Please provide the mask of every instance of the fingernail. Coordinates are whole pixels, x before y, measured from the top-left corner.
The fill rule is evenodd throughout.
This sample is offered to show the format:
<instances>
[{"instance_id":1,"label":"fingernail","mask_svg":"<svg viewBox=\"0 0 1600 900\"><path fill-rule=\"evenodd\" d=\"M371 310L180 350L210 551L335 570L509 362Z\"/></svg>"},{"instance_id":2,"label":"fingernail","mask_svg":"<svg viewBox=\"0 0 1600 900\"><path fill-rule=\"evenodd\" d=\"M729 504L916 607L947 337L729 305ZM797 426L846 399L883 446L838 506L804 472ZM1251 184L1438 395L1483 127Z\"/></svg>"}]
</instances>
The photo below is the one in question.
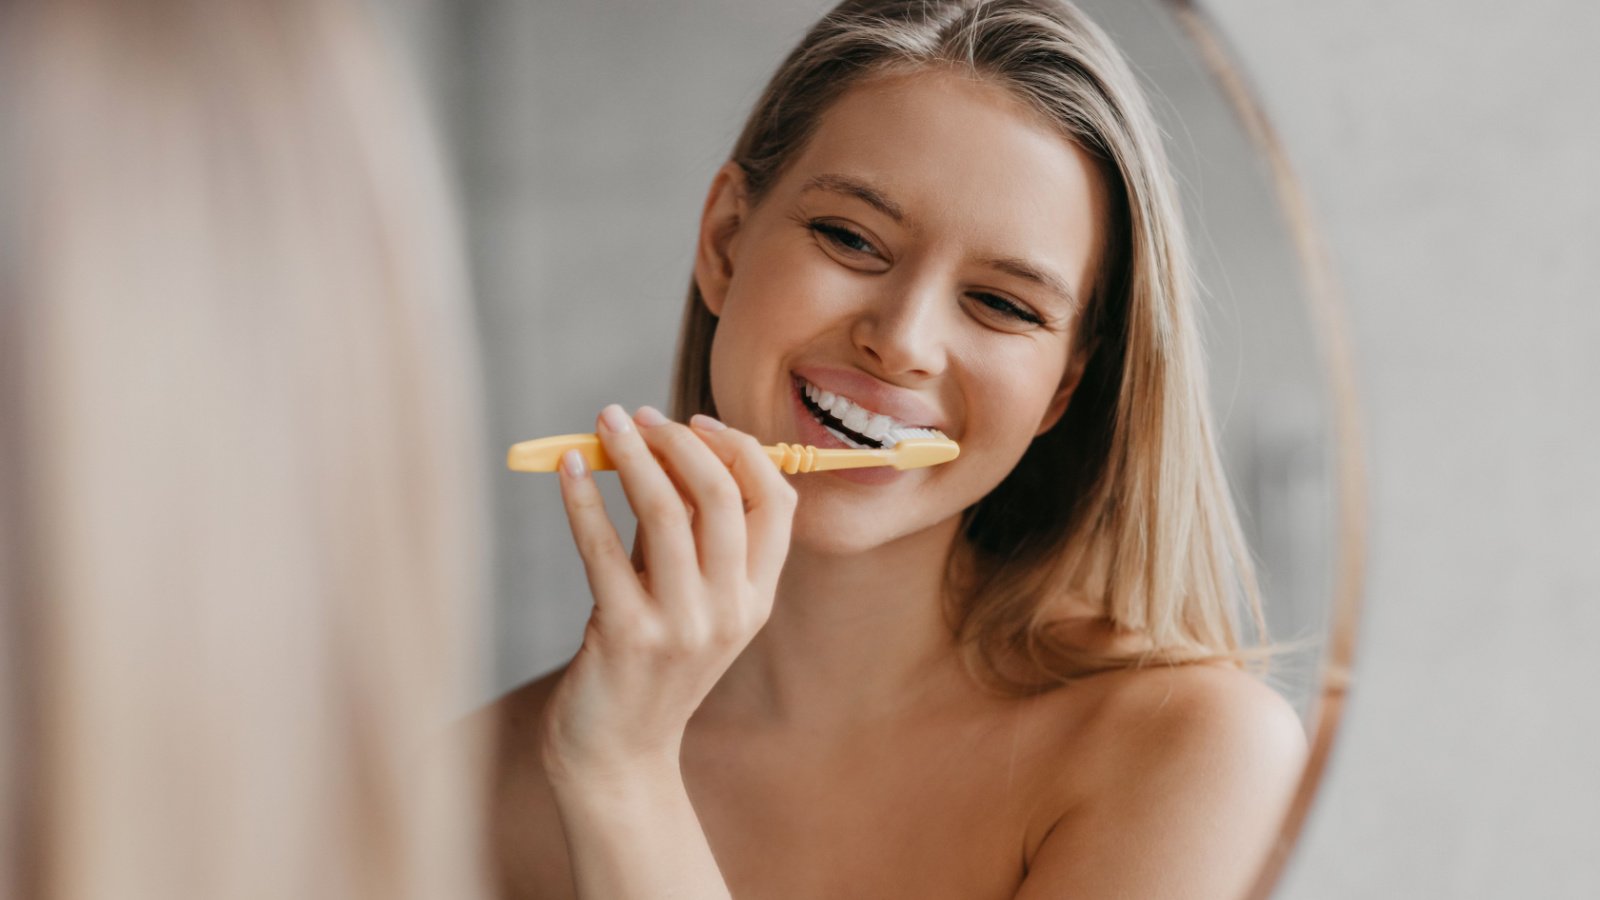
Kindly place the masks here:
<instances>
[{"instance_id":1,"label":"fingernail","mask_svg":"<svg viewBox=\"0 0 1600 900\"><path fill-rule=\"evenodd\" d=\"M621 406L616 404L612 404L605 407L600 414L601 423L610 431L614 433L622 433L632 429L632 423L628 416Z\"/></svg>"},{"instance_id":2,"label":"fingernail","mask_svg":"<svg viewBox=\"0 0 1600 900\"><path fill-rule=\"evenodd\" d=\"M639 408L635 414L635 421L645 427L654 427L670 421L660 412L651 406L646 405Z\"/></svg>"},{"instance_id":3,"label":"fingernail","mask_svg":"<svg viewBox=\"0 0 1600 900\"><path fill-rule=\"evenodd\" d=\"M691 417L689 424L693 427L701 430L710 431L718 431L725 430L727 426L717 419L707 415L698 413Z\"/></svg>"},{"instance_id":4,"label":"fingernail","mask_svg":"<svg viewBox=\"0 0 1600 900\"><path fill-rule=\"evenodd\" d=\"M587 470L581 454L575 449L569 449L562 455L562 466L567 475L574 478L582 477Z\"/></svg>"}]
</instances>

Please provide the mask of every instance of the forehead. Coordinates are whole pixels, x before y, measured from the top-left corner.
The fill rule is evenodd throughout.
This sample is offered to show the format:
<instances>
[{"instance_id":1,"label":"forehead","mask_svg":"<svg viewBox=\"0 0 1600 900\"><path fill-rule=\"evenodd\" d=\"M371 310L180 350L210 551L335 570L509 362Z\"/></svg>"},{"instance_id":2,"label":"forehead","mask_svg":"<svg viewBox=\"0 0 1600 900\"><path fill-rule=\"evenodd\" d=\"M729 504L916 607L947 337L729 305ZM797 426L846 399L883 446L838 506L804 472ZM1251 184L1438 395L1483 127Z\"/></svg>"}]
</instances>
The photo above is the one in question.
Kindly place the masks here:
<instances>
[{"instance_id":1,"label":"forehead","mask_svg":"<svg viewBox=\"0 0 1600 900\"><path fill-rule=\"evenodd\" d=\"M817 129L798 159L785 171L780 189L796 192L819 175L843 175L872 185L905 211L905 227L932 240L948 240L1003 255L1036 258L1060 268L1076 281L1087 273L1100 244L1104 192L1093 159L1003 87L965 75L938 69L874 78L848 91L825 112Z\"/></svg>"}]
</instances>

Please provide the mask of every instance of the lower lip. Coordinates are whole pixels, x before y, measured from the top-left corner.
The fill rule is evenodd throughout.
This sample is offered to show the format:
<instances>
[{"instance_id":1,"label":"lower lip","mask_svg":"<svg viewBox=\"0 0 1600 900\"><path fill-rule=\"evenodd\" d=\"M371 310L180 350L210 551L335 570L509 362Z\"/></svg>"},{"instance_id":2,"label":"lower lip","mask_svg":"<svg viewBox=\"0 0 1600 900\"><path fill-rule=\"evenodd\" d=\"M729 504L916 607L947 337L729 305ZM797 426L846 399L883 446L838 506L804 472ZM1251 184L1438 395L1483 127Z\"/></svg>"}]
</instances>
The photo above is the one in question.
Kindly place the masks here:
<instances>
[{"instance_id":1,"label":"lower lip","mask_svg":"<svg viewBox=\"0 0 1600 900\"><path fill-rule=\"evenodd\" d=\"M791 394L800 443L812 445L820 449L858 449L839 439L818 422L802 400L799 380L791 380ZM884 467L832 470L821 474L860 484L880 485L893 481L908 473L888 466Z\"/></svg>"}]
</instances>

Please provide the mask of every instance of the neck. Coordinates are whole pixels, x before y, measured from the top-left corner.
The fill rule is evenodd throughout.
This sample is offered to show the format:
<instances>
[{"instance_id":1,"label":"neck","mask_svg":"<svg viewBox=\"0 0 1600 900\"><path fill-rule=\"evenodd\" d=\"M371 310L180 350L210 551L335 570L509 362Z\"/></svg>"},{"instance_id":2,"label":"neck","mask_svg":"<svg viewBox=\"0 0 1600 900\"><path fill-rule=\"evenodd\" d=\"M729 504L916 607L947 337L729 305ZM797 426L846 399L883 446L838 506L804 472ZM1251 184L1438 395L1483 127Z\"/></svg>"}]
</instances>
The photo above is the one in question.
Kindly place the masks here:
<instances>
[{"instance_id":1,"label":"neck","mask_svg":"<svg viewBox=\"0 0 1600 900\"><path fill-rule=\"evenodd\" d=\"M915 714L924 700L948 708L954 688L965 683L955 643L944 616L943 597L946 564L960 526L958 517L866 552L838 555L821 553L797 545L792 549L781 578L770 619L711 692L702 708L716 714L752 717L778 727L797 726L813 731L847 729Z\"/></svg>"}]
</instances>

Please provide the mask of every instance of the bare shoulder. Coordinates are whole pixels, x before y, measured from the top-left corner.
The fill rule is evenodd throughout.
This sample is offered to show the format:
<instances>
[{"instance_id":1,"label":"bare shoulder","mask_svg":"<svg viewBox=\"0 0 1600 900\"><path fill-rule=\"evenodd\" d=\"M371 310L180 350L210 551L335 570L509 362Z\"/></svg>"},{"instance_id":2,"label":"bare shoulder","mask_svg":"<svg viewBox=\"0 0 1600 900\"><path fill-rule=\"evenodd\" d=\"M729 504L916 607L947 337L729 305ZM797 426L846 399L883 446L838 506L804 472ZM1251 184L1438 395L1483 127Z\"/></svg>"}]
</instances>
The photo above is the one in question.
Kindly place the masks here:
<instances>
[{"instance_id":1,"label":"bare shoulder","mask_svg":"<svg viewBox=\"0 0 1600 900\"><path fill-rule=\"evenodd\" d=\"M1088 708L1064 743L1052 817L1036 846L1029 846L1030 873L1019 898L1052 896L1233 897L1243 895L1270 847L1299 780L1306 756L1306 738L1298 717L1282 697L1249 673L1222 666L1197 665L1143 669L1097 676L1081 683L1077 702Z\"/></svg>"},{"instance_id":2,"label":"bare shoulder","mask_svg":"<svg viewBox=\"0 0 1600 900\"><path fill-rule=\"evenodd\" d=\"M1099 709L1103 725L1114 734L1116 764L1147 774L1152 766L1167 768L1198 767L1208 769L1235 767L1258 773L1264 779L1291 769L1297 773L1304 760L1307 739L1298 717L1282 696L1251 674L1235 668L1208 664L1144 669L1112 676Z\"/></svg>"},{"instance_id":3,"label":"bare shoulder","mask_svg":"<svg viewBox=\"0 0 1600 900\"><path fill-rule=\"evenodd\" d=\"M516 688L474 714L475 723L494 735L491 746L489 795L491 863L501 897L523 900L548 900L573 896L567 850L556 806L541 764L539 749L544 707L565 670L564 666Z\"/></svg>"}]
</instances>

